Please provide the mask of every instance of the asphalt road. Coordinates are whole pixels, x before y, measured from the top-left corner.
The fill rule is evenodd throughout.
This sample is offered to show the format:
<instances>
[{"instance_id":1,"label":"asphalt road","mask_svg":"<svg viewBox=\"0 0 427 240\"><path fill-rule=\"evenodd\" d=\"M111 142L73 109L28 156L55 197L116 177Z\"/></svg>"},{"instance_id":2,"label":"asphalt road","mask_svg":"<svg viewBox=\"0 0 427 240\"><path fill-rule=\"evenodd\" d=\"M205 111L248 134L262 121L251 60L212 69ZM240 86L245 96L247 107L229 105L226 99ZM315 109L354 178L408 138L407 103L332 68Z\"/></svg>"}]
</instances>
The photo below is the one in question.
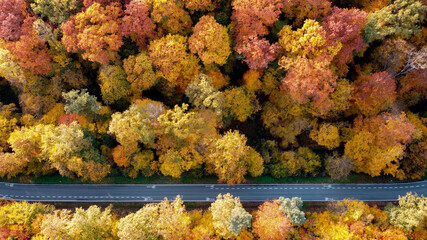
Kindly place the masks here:
<instances>
[{"instance_id":1,"label":"asphalt road","mask_svg":"<svg viewBox=\"0 0 427 240\"><path fill-rule=\"evenodd\" d=\"M85 184L81 185L69 184L26 184L6 183L0 182L0 198L31 201L56 202L154 202L161 201L166 197L171 200L180 195L184 201L201 202L214 201L219 193L223 194L228 193L240 197L240 201L263 201L280 197L301 197L303 201L324 201L341 200L345 198L351 198L366 201L388 201L397 200L399 195L402 196L409 192L415 192L419 195L427 196L427 181L420 182L391 184L260 184L254 185L246 184L229 186L221 184L208 185L200 184L186 184L172 185L168 184L148 185L105 185Z\"/></svg>"}]
</instances>

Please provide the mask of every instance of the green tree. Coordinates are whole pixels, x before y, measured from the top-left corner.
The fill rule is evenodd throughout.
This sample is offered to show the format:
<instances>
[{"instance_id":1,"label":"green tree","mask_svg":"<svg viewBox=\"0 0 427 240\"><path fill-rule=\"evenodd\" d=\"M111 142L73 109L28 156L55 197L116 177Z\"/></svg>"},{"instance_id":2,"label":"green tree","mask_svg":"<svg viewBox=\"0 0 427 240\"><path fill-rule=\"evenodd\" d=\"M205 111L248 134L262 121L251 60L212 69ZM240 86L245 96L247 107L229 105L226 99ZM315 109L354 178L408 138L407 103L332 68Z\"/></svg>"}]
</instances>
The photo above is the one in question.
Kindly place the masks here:
<instances>
[{"instance_id":1,"label":"green tree","mask_svg":"<svg viewBox=\"0 0 427 240\"><path fill-rule=\"evenodd\" d=\"M411 232L427 218L427 198L423 196L420 196L416 193L412 194L411 192L402 197L399 195L399 201L398 206L392 205L394 204L389 204L385 209L389 216L389 221L393 226L398 227L408 232Z\"/></svg>"},{"instance_id":2,"label":"green tree","mask_svg":"<svg viewBox=\"0 0 427 240\"><path fill-rule=\"evenodd\" d=\"M212 109L218 116L222 116L223 109L225 100L224 95L222 92L216 90L213 85L210 78L204 74L200 74L195 77L194 81L189 84L185 92L186 96L189 98L189 102L197 108L200 109Z\"/></svg>"},{"instance_id":3,"label":"green tree","mask_svg":"<svg viewBox=\"0 0 427 240\"><path fill-rule=\"evenodd\" d=\"M423 13L427 11L427 7L417 0L396 0L387 6L379 10L369 14L367 22L363 32L365 42L369 43L375 40L381 40L390 35L396 35L401 37L408 38L412 35L420 32L420 24L424 18Z\"/></svg>"},{"instance_id":4,"label":"green tree","mask_svg":"<svg viewBox=\"0 0 427 240\"><path fill-rule=\"evenodd\" d=\"M64 107L65 112L68 114L76 113L80 115L84 115L85 114L90 116L93 115L98 114L101 107L97 102L95 96L89 94L86 89L82 89L84 90L73 90L66 93L62 92L62 96L66 103Z\"/></svg>"},{"instance_id":5,"label":"green tree","mask_svg":"<svg viewBox=\"0 0 427 240\"><path fill-rule=\"evenodd\" d=\"M103 101L107 104L111 104L123 98L127 98L131 93L131 87L127 79L126 74L122 67L117 65L105 65L100 68L98 79L99 79L101 91Z\"/></svg>"},{"instance_id":6,"label":"green tree","mask_svg":"<svg viewBox=\"0 0 427 240\"><path fill-rule=\"evenodd\" d=\"M279 204L286 217L290 220L291 223L296 224L304 224L306 221L305 214L301 209L303 202L301 198L295 197L291 199L282 197L280 197L277 201Z\"/></svg>"},{"instance_id":7,"label":"green tree","mask_svg":"<svg viewBox=\"0 0 427 240\"><path fill-rule=\"evenodd\" d=\"M68 20L69 17L79 12L82 6L82 2L78 0L35 0L31 5L32 10L42 18L47 18L51 22L59 25L64 22Z\"/></svg>"}]
</instances>

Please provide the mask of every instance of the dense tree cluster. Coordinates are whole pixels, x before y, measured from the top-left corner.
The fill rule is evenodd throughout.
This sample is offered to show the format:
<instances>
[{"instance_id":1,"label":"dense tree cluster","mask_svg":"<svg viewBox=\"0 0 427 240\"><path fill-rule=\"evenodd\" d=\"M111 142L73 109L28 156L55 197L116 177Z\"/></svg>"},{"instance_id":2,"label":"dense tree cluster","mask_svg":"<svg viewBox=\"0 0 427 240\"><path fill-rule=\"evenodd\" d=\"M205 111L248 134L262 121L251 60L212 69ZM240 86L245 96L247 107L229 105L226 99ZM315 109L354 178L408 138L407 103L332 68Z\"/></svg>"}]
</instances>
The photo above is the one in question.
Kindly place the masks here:
<instances>
[{"instance_id":1,"label":"dense tree cluster","mask_svg":"<svg viewBox=\"0 0 427 240\"><path fill-rule=\"evenodd\" d=\"M0 207L0 213L2 217L0 221L0 239L74 239L78 240L97 239L126 240L145 239L149 240L216 239L280 240L285 239L329 239L333 240L352 239L410 239L417 240L427 237L426 224L427 198L410 193L400 199L397 205L390 204L383 211L375 206L370 206L360 201L347 199L329 202L324 210L317 212L303 212L301 208L303 203L300 198L289 199L281 197L272 201L268 200L259 205L257 209L250 213L243 207L239 199L228 194L219 195L209 208L187 211L180 196L170 201L166 198L158 203L148 203L135 212L125 213L117 211L110 206L103 209L95 205L86 208L64 209L57 209L53 206L39 203L15 202L1 202Z\"/></svg>"},{"instance_id":2,"label":"dense tree cluster","mask_svg":"<svg viewBox=\"0 0 427 240\"><path fill-rule=\"evenodd\" d=\"M375 176L389 175L401 179L421 179L427 171L427 108L427 45L426 0L329 1L325 0L21 0L2 0L0 4L0 178L26 175L34 177L52 174L98 182L109 175L131 177L161 175L177 178L188 176L201 178L212 175L227 184L245 183L245 177L270 176L276 178L324 176L341 179L355 172ZM239 232L246 233L242 227L247 219L236 209L236 225L224 232L224 236ZM285 221L280 213L274 216L280 222L271 234L286 232L293 223ZM260 219L266 218L264 213L273 212L279 203L266 203L259 215ZM258 220L254 226L260 235L266 220ZM57 218L69 218L58 213ZM200 227L199 232L210 232Z\"/></svg>"}]
</instances>

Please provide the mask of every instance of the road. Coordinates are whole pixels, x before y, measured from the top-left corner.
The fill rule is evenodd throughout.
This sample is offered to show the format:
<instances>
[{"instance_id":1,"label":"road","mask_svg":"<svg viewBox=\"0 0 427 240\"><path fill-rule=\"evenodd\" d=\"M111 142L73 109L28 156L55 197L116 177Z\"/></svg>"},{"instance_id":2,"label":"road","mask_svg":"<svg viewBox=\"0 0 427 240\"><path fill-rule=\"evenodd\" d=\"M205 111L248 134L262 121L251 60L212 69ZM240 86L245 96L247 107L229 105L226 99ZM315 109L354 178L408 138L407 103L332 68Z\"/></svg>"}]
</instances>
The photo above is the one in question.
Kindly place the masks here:
<instances>
[{"instance_id":1,"label":"road","mask_svg":"<svg viewBox=\"0 0 427 240\"><path fill-rule=\"evenodd\" d=\"M171 200L180 195L184 201L199 202L206 202L214 201L219 193L223 194L228 193L240 197L241 201L263 201L280 197L301 197L303 201L322 201L341 200L345 198L351 198L366 201L388 201L397 200L399 195L402 196L409 192L415 192L419 195L427 196L427 181L392 184L259 184L255 185L245 184L231 186L220 184L183 184L173 185L169 184L147 185L133 185L123 184L119 185L71 184L26 184L6 183L0 182L0 198L31 201L56 202L154 202L161 201L166 197Z\"/></svg>"}]
</instances>

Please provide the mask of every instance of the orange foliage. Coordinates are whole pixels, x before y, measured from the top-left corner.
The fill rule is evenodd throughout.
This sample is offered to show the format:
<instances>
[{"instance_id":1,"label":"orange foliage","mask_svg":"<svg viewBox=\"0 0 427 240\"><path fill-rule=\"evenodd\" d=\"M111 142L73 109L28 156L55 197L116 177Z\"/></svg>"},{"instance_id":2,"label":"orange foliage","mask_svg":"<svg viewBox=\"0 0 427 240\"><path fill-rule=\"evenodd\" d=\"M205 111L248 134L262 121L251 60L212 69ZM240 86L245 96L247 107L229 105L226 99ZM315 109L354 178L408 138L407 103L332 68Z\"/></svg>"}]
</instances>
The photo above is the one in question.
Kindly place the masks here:
<instances>
[{"instance_id":1,"label":"orange foliage","mask_svg":"<svg viewBox=\"0 0 427 240\"><path fill-rule=\"evenodd\" d=\"M271 202L267 201L260 205L258 210L255 214L255 219L253 223L253 231L258 235L260 240L278 240L285 239L287 234L290 230L291 224L284 214L280 206L277 201Z\"/></svg>"},{"instance_id":2,"label":"orange foliage","mask_svg":"<svg viewBox=\"0 0 427 240\"><path fill-rule=\"evenodd\" d=\"M129 166L129 160L127 156L125 155L124 148L122 145L118 145L113 149L112 154L114 161L119 167L125 167Z\"/></svg>"},{"instance_id":3,"label":"orange foliage","mask_svg":"<svg viewBox=\"0 0 427 240\"><path fill-rule=\"evenodd\" d=\"M320 18L327 15L331 10L331 2L327 0L284 0L284 4L283 11L289 19L295 19L293 25L297 26L301 25L306 18L311 19L315 19Z\"/></svg>"},{"instance_id":4,"label":"orange foliage","mask_svg":"<svg viewBox=\"0 0 427 240\"><path fill-rule=\"evenodd\" d=\"M353 84L354 88L353 97L354 103L361 113L367 116L374 115L385 109L395 100L396 96L396 85L394 80L391 75L385 72L381 72L368 75L360 75Z\"/></svg>"},{"instance_id":5,"label":"orange foliage","mask_svg":"<svg viewBox=\"0 0 427 240\"><path fill-rule=\"evenodd\" d=\"M83 12L78 13L77 15L73 16L66 22L61 25L64 34L62 41L67 51L74 52L83 51L82 57L91 61L95 61L105 65L111 60L115 58L116 51L118 50L123 43L121 38L122 36L120 28L122 11L120 4L113 3L104 7L98 3L94 3Z\"/></svg>"},{"instance_id":6,"label":"orange foliage","mask_svg":"<svg viewBox=\"0 0 427 240\"><path fill-rule=\"evenodd\" d=\"M217 23L213 16L204 16L200 18L198 23L194 26L193 30L193 34L188 41L190 49L192 53L197 53L198 55L205 65L213 63L220 65L224 65L226 62L228 57L231 53L230 44L230 40L227 32L227 28Z\"/></svg>"}]
</instances>

